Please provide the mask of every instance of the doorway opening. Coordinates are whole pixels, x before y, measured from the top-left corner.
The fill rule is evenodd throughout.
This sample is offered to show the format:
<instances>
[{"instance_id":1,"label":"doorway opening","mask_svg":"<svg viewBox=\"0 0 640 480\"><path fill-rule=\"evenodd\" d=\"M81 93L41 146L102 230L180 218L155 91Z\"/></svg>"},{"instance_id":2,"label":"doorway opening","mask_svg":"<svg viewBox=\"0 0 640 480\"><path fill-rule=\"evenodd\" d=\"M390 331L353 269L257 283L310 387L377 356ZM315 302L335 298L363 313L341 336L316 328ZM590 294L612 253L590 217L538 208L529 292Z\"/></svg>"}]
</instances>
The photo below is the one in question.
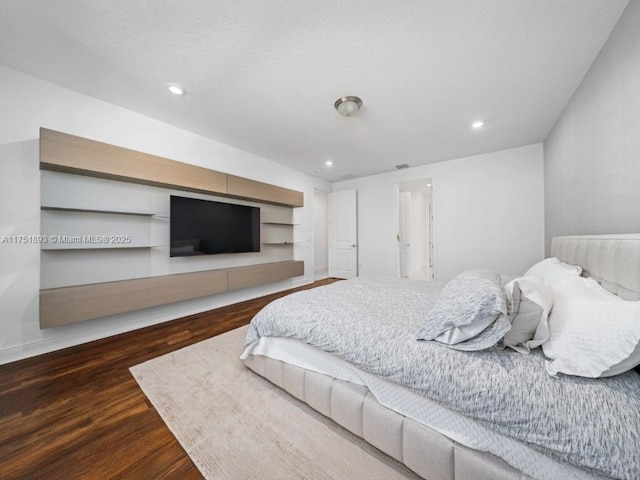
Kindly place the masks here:
<instances>
[{"instance_id":1,"label":"doorway opening","mask_svg":"<svg viewBox=\"0 0 640 480\"><path fill-rule=\"evenodd\" d=\"M434 264L433 208L433 182L430 178L397 183L397 211L398 227L397 231L398 249L398 276L402 278L431 280L435 278Z\"/></svg>"}]
</instances>

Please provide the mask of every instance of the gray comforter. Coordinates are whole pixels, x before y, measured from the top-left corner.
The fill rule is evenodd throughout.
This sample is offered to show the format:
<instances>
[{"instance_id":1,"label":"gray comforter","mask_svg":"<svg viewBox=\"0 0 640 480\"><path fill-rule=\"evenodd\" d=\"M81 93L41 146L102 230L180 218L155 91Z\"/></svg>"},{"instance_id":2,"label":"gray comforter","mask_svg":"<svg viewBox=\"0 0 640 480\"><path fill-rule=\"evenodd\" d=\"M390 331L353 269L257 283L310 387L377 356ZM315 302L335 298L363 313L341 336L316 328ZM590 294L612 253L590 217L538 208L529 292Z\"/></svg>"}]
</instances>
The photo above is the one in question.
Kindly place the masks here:
<instances>
[{"instance_id":1,"label":"gray comforter","mask_svg":"<svg viewBox=\"0 0 640 480\"><path fill-rule=\"evenodd\" d=\"M551 378L545 372L542 353L537 349L527 356L510 350L487 350L479 352L463 352L445 348L433 343L416 341L417 334L442 285L437 283L395 279L365 279L359 278L292 294L268 305L251 322L246 341L247 345L263 336L296 338L350 362L362 369L408 387L441 404L522 442L558 460L567 462L601 476L631 480L640 478L640 375L634 371L606 379L589 379L574 377Z\"/></svg>"}]
</instances>

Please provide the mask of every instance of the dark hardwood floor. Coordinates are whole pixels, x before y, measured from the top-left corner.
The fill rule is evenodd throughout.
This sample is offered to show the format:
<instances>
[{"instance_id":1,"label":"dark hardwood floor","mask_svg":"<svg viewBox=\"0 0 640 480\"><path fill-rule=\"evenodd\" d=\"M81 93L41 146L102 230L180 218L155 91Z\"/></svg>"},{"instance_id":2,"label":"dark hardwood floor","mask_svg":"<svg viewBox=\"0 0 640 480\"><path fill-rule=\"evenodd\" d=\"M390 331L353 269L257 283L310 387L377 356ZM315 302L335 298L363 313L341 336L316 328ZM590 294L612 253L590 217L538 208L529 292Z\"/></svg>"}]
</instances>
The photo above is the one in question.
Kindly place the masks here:
<instances>
[{"instance_id":1,"label":"dark hardwood floor","mask_svg":"<svg viewBox=\"0 0 640 480\"><path fill-rule=\"evenodd\" d=\"M201 475L139 388L129 371L131 366L247 324L256 313L269 302L295 290L291 290L260 298L28 359L0 366L0 479L131 479L202 479ZM296 290L333 282L329 279Z\"/></svg>"}]
</instances>

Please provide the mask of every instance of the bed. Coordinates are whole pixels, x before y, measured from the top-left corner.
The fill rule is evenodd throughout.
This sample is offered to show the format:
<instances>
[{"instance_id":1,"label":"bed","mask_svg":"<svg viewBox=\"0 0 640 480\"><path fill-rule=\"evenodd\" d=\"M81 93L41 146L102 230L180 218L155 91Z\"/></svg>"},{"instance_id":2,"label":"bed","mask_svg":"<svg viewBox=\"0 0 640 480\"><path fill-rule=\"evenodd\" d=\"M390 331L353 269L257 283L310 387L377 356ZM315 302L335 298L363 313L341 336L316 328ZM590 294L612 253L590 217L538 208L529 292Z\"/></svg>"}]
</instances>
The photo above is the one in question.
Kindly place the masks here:
<instances>
[{"instance_id":1,"label":"bed","mask_svg":"<svg viewBox=\"0 0 640 480\"><path fill-rule=\"evenodd\" d=\"M571 365L572 357L549 360L545 353L582 347L555 341L553 308L548 320L552 337L529 342L530 354L498 344L474 352L416 339L425 319L435 308L449 285L402 279L373 279L359 278L293 294L270 304L252 320L242 358L252 370L400 462L427 480L552 479L640 478L640 374L632 369L640 353L640 343L616 350L615 366L590 378L583 364ZM596 281L606 308L634 310L640 299L640 235L554 237L551 255L568 268L578 269L581 277L558 282L552 287L558 318L586 305L559 295L571 282ZM493 322L493 334L500 330L498 321ZM564 374L575 367L579 374ZM629 322L640 322L632 313Z\"/></svg>"}]
</instances>

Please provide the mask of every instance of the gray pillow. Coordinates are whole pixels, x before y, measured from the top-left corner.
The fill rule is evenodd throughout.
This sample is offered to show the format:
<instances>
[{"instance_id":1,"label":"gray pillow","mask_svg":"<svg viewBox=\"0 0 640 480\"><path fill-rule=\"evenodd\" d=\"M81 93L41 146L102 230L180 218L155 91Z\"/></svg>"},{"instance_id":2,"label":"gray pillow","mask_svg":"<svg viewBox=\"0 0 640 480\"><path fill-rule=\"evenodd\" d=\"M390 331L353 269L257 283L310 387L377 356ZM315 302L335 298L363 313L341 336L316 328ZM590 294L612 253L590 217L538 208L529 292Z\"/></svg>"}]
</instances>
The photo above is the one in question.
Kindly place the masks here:
<instances>
[{"instance_id":1,"label":"gray pillow","mask_svg":"<svg viewBox=\"0 0 640 480\"><path fill-rule=\"evenodd\" d=\"M418 334L418 340L431 341L459 350L479 350L488 348L498 343L511 327L507 314L506 301L501 286L501 278L499 274L490 270L482 269L464 271L448 282L442 289L434 307L429 313L426 320ZM483 324L489 325L478 334L473 325ZM455 337L458 343L445 343L441 339ZM448 335L452 329L458 329L455 335ZM469 331L472 336L465 338L464 331Z\"/></svg>"}]
</instances>

